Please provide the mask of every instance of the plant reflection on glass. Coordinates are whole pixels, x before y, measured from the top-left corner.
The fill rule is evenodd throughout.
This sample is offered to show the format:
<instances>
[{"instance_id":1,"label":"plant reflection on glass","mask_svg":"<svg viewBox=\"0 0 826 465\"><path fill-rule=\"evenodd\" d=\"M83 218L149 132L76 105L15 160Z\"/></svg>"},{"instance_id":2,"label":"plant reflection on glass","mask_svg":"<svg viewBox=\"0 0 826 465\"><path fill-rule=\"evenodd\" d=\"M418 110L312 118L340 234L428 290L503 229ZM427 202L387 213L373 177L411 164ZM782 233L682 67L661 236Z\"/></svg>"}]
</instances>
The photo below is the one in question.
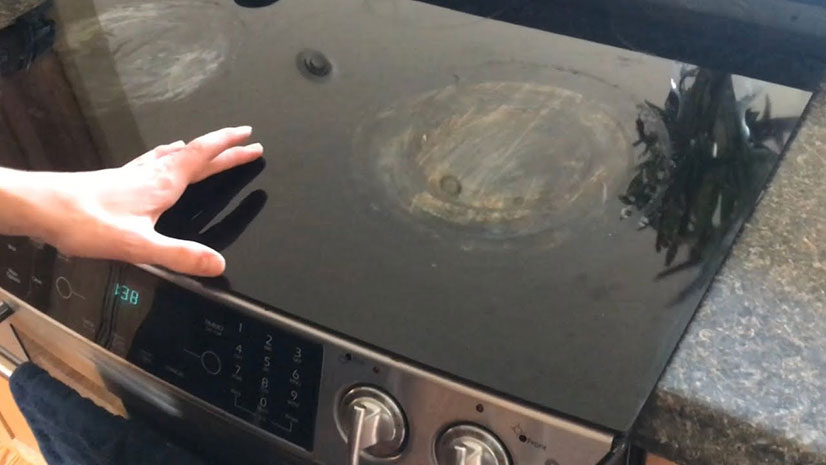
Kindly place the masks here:
<instances>
[{"instance_id":1,"label":"plant reflection on glass","mask_svg":"<svg viewBox=\"0 0 826 465\"><path fill-rule=\"evenodd\" d=\"M652 228L657 232L655 245L657 252L665 251L665 267L658 277L667 276L700 263L706 264L700 275L713 273L715 258L722 258L726 236L737 232L737 225L747 216L767 177L776 163L784 132L795 122L789 118L772 118L770 101L767 96L763 113L748 109L756 94L736 100L732 75L700 68L681 70L679 82L672 81L671 90L662 108L648 102L642 106L636 122L639 139L634 145L644 147L635 175L620 199L626 205L621 216L626 219L638 211L640 228ZM693 284L683 295L692 290Z\"/></svg>"}]
</instances>

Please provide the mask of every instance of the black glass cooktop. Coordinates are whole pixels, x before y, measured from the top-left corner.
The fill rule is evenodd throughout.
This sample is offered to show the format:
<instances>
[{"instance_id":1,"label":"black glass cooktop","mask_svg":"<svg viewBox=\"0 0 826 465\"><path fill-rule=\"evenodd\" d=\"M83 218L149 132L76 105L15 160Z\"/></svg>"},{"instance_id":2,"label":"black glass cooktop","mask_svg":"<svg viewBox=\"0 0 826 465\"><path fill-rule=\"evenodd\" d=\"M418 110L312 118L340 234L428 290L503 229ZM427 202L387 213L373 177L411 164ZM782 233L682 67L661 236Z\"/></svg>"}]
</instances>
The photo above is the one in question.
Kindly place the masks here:
<instances>
[{"instance_id":1,"label":"black glass cooktop","mask_svg":"<svg viewBox=\"0 0 826 465\"><path fill-rule=\"evenodd\" d=\"M245 9L230 1L162 1L77 0L57 3L58 54L104 164L115 167L153 146L229 125L251 124L266 149L266 161L195 185L158 226L163 232L204 241L224 252L228 265L225 276L210 283L412 361L535 405L611 430L627 431L654 385L743 221L748 217L809 99L809 92L732 74L724 68L692 65L408 0L283 0L265 8ZM552 15L534 5L520 14ZM480 14L508 19L497 9Z\"/></svg>"}]
</instances>

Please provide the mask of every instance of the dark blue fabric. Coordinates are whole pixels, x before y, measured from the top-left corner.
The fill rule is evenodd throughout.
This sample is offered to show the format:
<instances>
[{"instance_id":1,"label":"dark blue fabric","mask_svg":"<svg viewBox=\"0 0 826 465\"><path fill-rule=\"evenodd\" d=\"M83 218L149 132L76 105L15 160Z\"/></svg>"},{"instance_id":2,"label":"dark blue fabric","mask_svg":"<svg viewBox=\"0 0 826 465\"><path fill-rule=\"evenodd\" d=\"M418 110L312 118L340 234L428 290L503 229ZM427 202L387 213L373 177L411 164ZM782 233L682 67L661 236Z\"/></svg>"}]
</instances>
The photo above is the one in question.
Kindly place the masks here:
<instances>
[{"instance_id":1,"label":"dark blue fabric","mask_svg":"<svg viewBox=\"0 0 826 465\"><path fill-rule=\"evenodd\" d=\"M113 415L81 396L75 391L52 377L46 372L32 363L25 363L16 369L10 380L12 394L37 439L42 452L49 465L155 465L162 464L191 465L204 465L202 461L180 448L166 441L143 424Z\"/></svg>"}]
</instances>

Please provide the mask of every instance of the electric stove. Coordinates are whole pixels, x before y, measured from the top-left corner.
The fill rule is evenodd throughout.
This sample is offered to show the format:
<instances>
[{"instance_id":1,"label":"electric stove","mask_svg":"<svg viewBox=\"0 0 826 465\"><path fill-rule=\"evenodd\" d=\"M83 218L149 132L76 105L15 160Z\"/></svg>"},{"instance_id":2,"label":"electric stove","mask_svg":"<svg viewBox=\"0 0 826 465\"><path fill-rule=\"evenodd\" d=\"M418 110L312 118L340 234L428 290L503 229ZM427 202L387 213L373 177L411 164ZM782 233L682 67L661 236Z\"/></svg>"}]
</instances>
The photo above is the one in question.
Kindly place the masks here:
<instances>
[{"instance_id":1,"label":"electric stove","mask_svg":"<svg viewBox=\"0 0 826 465\"><path fill-rule=\"evenodd\" d=\"M739 230L759 198L811 95L807 91L733 74L725 69L702 67L409 0L284 0L255 9L227 1L89 1L56 3L57 53L76 97L100 162L83 163L62 159L60 169L76 170L118 166L154 146L230 125L250 124L265 149L265 159L193 185L157 225L163 233L204 242L225 254L228 268L221 278L196 280L157 269L53 255L47 246L17 239L11 249L25 249L27 267L2 285L19 308L59 323L106 353L88 356L128 396L143 390L123 381L123 365L138 371L143 381L189 400L258 439L247 452L271 443L298 459L325 463L574 464L606 461L621 446ZM28 168L55 169L55 164L29 160ZM138 405L158 404L144 395Z\"/></svg>"}]
</instances>

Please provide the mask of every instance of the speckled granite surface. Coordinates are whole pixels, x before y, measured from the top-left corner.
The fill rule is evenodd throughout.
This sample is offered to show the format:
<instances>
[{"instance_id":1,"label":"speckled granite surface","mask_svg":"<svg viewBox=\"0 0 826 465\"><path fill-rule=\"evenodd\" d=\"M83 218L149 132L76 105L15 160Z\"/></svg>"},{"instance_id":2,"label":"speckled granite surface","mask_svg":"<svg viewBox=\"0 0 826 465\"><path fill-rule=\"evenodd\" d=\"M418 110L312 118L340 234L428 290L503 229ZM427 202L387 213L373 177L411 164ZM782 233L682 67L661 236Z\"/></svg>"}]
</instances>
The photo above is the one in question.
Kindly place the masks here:
<instances>
[{"instance_id":1,"label":"speckled granite surface","mask_svg":"<svg viewBox=\"0 0 826 465\"><path fill-rule=\"evenodd\" d=\"M683 464L826 464L826 94L821 92L755 213L747 225L696 316L640 420L637 442L647 449Z\"/></svg>"},{"instance_id":2,"label":"speckled granite surface","mask_svg":"<svg viewBox=\"0 0 826 465\"><path fill-rule=\"evenodd\" d=\"M0 29L1 29L11 24L21 15L41 4L45 0L0 0Z\"/></svg>"}]
</instances>

